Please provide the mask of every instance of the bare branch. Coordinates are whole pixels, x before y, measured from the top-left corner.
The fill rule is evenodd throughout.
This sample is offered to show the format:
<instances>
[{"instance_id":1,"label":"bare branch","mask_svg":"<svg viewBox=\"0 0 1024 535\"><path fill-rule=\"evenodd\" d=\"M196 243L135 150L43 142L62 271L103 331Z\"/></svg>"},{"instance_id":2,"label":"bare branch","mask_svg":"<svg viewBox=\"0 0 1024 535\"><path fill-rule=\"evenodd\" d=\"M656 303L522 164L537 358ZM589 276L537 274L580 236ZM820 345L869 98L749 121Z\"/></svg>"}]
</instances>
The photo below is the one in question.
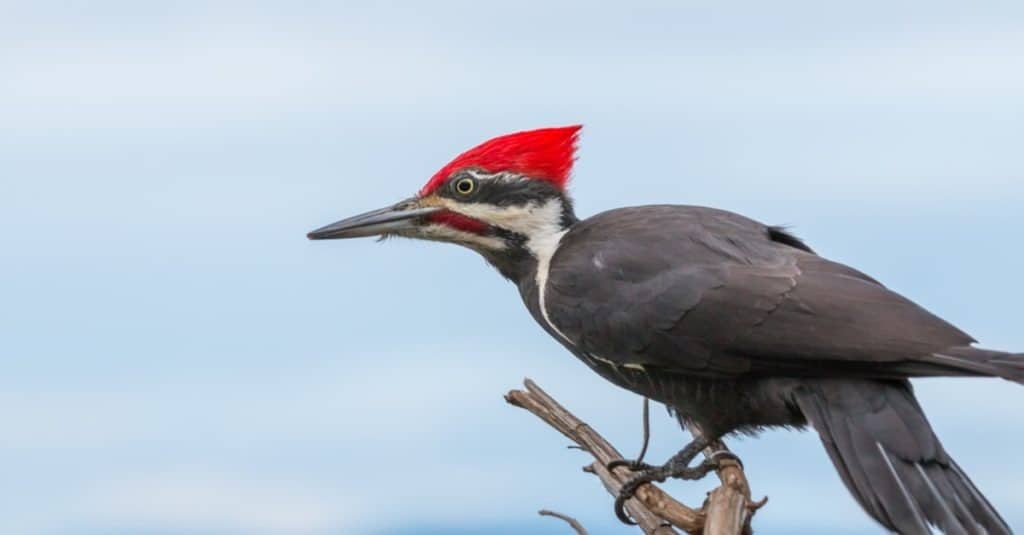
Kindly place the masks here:
<instances>
[{"instance_id":1,"label":"bare branch","mask_svg":"<svg viewBox=\"0 0 1024 535\"><path fill-rule=\"evenodd\" d=\"M710 492L704 506L706 520L703 535L734 535L751 533L750 521L754 513L767 502L767 497L756 503L751 501L749 485L745 477L742 465L734 459L726 458L719 461L717 472L721 485ZM710 444L704 451L705 457L709 458L716 454L731 453L723 441L719 440ZM695 438L701 434L700 429L690 423L689 428Z\"/></svg>"},{"instance_id":2,"label":"bare branch","mask_svg":"<svg viewBox=\"0 0 1024 535\"><path fill-rule=\"evenodd\" d=\"M541 516L551 516L562 520L568 523L572 529L576 531L577 535L588 535L587 531L582 526L576 519L560 513L544 509L543 509L538 512Z\"/></svg>"},{"instance_id":3,"label":"bare branch","mask_svg":"<svg viewBox=\"0 0 1024 535\"><path fill-rule=\"evenodd\" d=\"M673 526L690 534L737 535L749 531L750 518L758 505L750 503L748 486L740 464L730 459L722 461L718 474L722 484L710 493L705 506L700 509L691 508L679 502L653 484L641 486L633 498L626 502L626 510L647 535L679 535ZM506 401L530 412L574 442L596 460L583 469L598 476L608 492L615 496L632 474L624 467L609 471L606 467L610 461L622 459L621 454L598 433L563 407L530 379L525 379L525 390L512 390L505 397ZM720 442L705 451L706 455L719 450L726 450Z\"/></svg>"}]
</instances>

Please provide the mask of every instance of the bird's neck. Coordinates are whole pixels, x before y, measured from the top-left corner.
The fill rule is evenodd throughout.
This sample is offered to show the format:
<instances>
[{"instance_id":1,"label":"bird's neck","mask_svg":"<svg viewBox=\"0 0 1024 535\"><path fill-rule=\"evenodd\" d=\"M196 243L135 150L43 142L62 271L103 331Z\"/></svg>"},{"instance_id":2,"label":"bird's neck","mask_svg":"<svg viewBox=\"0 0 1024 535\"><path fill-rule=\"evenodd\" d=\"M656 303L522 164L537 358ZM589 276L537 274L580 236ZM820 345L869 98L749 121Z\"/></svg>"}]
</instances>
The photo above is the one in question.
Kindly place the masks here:
<instances>
[{"instance_id":1,"label":"bird's neck","mask_svg":"<svg viewBox=\"0 0 1024 535\"><path fill-rule=\"evenodd\" d=\"M492 265L505 277L520 286L525 282L534 280L538 269L546 269L562 237L579 221L574 212L571 200L564 195L538 205L506 228L502 228L499 232L507 246L499 250L485 250L481 251L486 260Z\"/></svg>"}]
</instances>

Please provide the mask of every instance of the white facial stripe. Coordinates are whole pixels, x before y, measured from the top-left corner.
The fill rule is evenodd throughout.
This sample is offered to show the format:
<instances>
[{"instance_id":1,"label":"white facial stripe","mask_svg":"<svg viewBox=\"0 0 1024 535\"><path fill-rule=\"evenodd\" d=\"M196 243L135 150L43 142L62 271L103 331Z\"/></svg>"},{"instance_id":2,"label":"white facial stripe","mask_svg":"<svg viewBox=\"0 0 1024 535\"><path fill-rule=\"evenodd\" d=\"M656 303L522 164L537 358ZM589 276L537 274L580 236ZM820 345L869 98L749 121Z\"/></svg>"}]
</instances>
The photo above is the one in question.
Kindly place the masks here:
<instances>
[{"instance_id":1,"label":"white facial stripe","mask_svg":"<svg viewBox=\"0 0 1024 535\"><path fill-rule=\"evenodd\" d=\"M461 203L448 199L443 199L442 204L449 210L525 236L529 240L542 237L556 233L561 230L562 215L562 205L559 199L551 199L542 204L530 203L520 206L497 207L492 205L472 203Z\"/></svg>"},{"instance_id":2,"label":"white facial stripe","mask_svg":"<svg viewBox=\"0 0 1024 535\"><path fill-rule=\"evenodd\" d=\"M471 247L492 250L500 250L506 248L506 243L502 239L491 236L483 236L470 232L462 231L444 224L431 224L421 227L421 234L428 239L461 243Z\"/></svg>"},{"instance_id":3,"label":"white facial stripe","mask_svg":"<svg viewBox=\"0 0 1024 535\"><path fill-rule=\"evenodd\" d=\"M451 200L445 199L441 202L450 210L522 235L526 237L525 247L533 255L537 262L537 268L535 281L538 291L539 309L545 321L555 333L567 341L571 341L550 320L546 307L545 296L551 260L557 249L560 241L568 230L562 228L563 206L560 199L551 199L542 204L531 203L521 206L499 207L485 204L461 203Z\"/></svg>"},{"instance_id":4,"label":"white facial stripe","mask_svg":"<svg viewBox=\"0 0 1024 535\"><path fill-rule=\"evenodd\" d=\"M568 337L555 326L548 315L545 298L551 259L557 250L560 240L568 231L562 227L563 207L561 199L550 199L542 204L531 203L521 206L513 206L499 207L485 204L461 203L445 198L442 203L450 210L522 235L526 237L525 248L536 258L537 266L535 282L537 286L539 307L541 314L545 321L557 335L571 343Z\"/></svg>"}]
</instances>

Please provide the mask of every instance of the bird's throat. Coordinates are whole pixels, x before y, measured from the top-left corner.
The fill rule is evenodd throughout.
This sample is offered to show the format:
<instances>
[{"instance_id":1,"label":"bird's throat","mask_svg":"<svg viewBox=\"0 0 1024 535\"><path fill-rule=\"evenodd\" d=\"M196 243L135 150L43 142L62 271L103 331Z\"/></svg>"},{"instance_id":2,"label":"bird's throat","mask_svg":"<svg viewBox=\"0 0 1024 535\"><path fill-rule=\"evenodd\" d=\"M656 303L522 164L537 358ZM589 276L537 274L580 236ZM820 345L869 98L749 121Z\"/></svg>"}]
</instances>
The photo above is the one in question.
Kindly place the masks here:
<instances>
[{"instance_id":1,"label":"bird's throat","mask_svg":"<svg viewBox=\"0 0 1024 535\"><path fill-rule=\"evenodd\" d=\"M504 236L506 247L497 251L483 251L485 258L501 272L503 276L519 284L526 278L535 279L539 269L543 269L545 274L562 238L578 220L568 199L561 197L550 199L543 203L533 204L517 208L517 217L509 218L500 225L500 231Z\"/></svg>"}]
</instances>

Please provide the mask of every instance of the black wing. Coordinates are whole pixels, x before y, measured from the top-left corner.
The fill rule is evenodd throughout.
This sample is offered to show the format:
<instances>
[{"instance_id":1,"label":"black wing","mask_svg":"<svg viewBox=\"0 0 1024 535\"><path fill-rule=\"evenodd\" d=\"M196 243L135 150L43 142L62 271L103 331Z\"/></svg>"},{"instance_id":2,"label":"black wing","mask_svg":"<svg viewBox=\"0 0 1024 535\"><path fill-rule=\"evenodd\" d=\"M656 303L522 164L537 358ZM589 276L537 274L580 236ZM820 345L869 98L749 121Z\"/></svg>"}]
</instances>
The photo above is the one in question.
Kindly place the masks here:
<instances>
[{"instance_id":1,"label":"black wing","mask_svg":"<svg viewBox=\"0 0 1024 535\"><path fill-rule=\"evenodd\" d=\"M585 353L623 364L655 365L697 374L726 375L747 373L824 375L849 374L888 376L964 374L964 366L936 363L934 354L957 347L962 354L973 338L857 270L819 257L787 235L779 237L780 230L729 212L690 206L648 206L613 210L583 221L564 237L551 263L545 302L550 321Z\"/></svg>"}]
</instances>

